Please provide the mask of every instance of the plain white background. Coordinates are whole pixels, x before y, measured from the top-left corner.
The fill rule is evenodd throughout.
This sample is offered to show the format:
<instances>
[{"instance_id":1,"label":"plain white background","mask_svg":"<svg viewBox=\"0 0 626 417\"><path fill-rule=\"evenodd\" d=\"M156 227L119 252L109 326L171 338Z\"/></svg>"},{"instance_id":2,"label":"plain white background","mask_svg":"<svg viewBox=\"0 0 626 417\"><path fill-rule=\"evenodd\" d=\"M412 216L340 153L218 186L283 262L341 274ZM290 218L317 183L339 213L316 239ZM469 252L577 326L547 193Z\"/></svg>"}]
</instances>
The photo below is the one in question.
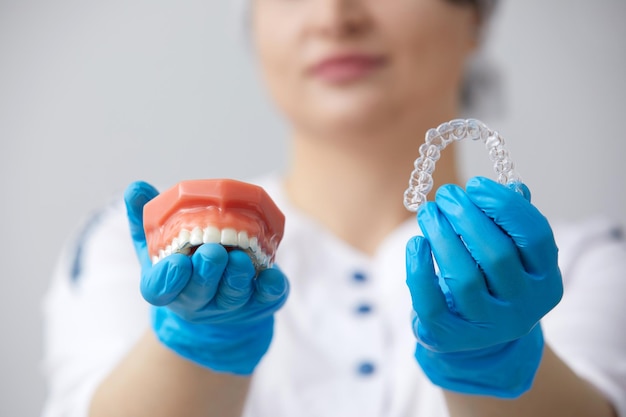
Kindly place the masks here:
<instances>
[{"instance_id":1,"label":"plain white background","mask_svg":"<svg viewBox=\"0 0 626 417\"><path fill-rule=\"evenodd\" d=\"M237 36L238 24L227 1L170 2L150 0L97 2L22 0L0 0L0 216L2 277L0 281L0 416L37 416L46 393L41 373L41 300L61 245L82 219L137 178L165 185L187 178L212 177L245 178L284 167L287 129L266 99L256 74L253 53ZM607 215L626 225L625 147L626 81L626 3L622 0L533 0L504 2L493 25L486 54L500 73L501 95L494 113L475 114L504 134L519 171L532 190L534 203L551 219L579 220L594 215ZM465 175L491 175L487 157L480 145L463 143L462 167ZM423 138L423 132L416 132L416 151Z\"/></svg>"}]
</instances>

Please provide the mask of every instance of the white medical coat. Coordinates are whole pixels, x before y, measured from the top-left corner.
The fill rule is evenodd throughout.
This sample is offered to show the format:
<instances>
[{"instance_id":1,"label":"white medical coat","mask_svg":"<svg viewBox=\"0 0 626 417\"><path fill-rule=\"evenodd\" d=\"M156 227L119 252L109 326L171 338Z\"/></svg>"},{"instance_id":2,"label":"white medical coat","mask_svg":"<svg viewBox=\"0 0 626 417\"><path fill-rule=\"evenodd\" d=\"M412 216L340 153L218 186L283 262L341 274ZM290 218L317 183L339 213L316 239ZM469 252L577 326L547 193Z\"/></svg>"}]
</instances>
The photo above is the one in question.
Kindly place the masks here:
<instances>
[{"instance_id":1,"label":"white medical coat","mask_svg":"<svg viewBox=\"0 0 626 417\"><path fill-rule=\"evenodd\" d=\"M292 206L282 193L278 176L270 176L255 182L265 188L286 215L286 231L277 255L277 263L290 279L291 291L286 305L277 313L274 338L268 352L256 369L244 417L444 417L447 413L441 390L429 382L414 359L415 340L411 330L411 300L405 281L405 245L410 237L421 232L413 219L403 224L387 237L374 256L366 256L335 237L321 225ZM120 200L99 212L86 223L75 241L69 243L59 262L44 302L45 336L44 368L50 389L44 417L85 417L93 391L149 326L149 307L139 293L140 271L129 234L124 205ZM559 260L564 279L565 292L563 301L541 321L547 343L577 372L591 382L614 402L621 416L626 416L626 248L618 229L608 221L594 220L580 225L553 225L560 252Z\"/></svg>"}]
</instances>

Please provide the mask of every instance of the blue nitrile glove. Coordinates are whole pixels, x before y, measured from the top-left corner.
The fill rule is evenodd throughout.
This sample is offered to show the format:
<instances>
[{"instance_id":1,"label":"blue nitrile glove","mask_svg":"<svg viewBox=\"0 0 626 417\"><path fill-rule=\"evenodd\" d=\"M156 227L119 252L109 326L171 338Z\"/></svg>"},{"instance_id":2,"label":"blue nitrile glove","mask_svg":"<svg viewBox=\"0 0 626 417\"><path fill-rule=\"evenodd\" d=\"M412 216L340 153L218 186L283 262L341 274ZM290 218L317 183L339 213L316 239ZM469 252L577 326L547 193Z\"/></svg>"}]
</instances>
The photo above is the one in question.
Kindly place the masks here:
<instances>
[{"instance_id":1,"label":"blue nitrile glove","mask_svg":"<svg viewBox=\"0 0 626 417\"><path fill-rule=\"evenodd\" d=\"M433 383L445 389L468 394L515 398L530 389L542 357L543 341L540 319L559 302L562 296L562 282L557 260L557 250L551 228L543 215L531 204L528 189L522 185L527 198L507 187L485 178L477 177L468 181L465 192L459 186L447 185L439 188L434 202L426 203L418 212L418 221L425 237L414 237L407 244L407 281L415 311L413 330L418 339L415 356L423 370ZM439 268L439 276L435 271L432 254Z\"/></svg>"},{"instance_id":2,"label":"blue nitrile glove","mask_svg":"<svg viewBox=\"0 0 626 417\"><path fill-rule=\"evenodd\" d=\"M172 254L153 266L148 254L143 224L143 206L158 194L156 189L144 182L136 182L129 185L124 195L132 238L142 267L141 290L143 296L152 306L152 326L159 340L178 354L213 371L245 375L250 375L269 347L273 333L273 315L286 301L289 288L287 278L275 267L261 271L257 277L253 263L247 254L240 250L227 251L219 244L202 244L191 257L183 254Z\"/></svg>"}]
</instances>

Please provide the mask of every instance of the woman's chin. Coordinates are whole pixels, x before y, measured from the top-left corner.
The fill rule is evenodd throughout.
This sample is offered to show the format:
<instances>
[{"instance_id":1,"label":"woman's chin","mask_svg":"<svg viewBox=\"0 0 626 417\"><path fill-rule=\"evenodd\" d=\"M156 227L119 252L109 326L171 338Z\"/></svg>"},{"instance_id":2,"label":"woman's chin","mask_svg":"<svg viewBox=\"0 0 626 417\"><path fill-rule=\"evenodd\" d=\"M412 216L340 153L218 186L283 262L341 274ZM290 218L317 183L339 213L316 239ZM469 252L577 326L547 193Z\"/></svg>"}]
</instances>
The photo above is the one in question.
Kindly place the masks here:
<instances>
[{"instance_id":1,"label":"woman's chin","mask_svg":"<svg viewBox=\"0 0 626 417\"><path fill-rule=\"evenodd\" d=\"M361 100L359 101L349 102L345 101L326 103L319 105L309 111L309 116L304 118L309 120L307 125L311 126L321 134L336 136L361 136L383 131L389 131L398 120L400 113L392 109L395 107L382 100Z\"/></svg>"}]
</instances>

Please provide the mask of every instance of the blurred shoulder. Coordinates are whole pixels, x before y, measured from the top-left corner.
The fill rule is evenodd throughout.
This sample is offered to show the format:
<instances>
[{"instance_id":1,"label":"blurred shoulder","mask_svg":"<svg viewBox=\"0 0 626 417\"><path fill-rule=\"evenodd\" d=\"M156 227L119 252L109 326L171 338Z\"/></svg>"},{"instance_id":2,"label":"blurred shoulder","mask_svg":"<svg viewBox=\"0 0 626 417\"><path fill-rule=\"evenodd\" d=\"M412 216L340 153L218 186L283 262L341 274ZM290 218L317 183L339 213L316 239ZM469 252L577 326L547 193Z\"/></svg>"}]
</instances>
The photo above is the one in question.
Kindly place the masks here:
<instances>
[{"instance_id":1,"label":"blurred shoulder","mask_svg":"<svg viewBox=\"0 0 626 417\"><path fill-rule=\"evenodd\" d=\"M82 219L78 219L75 228L67 237L58 260L55 275L68 283L79 284L85 276L103 268L103 266L122 263L133 266L136 262L134 251L129 231L125 205L121 194L115 194L106 202L97 208L85 214Z\"/></svg>"},{"instance_id":2,"label":"blurred shoulder","mask_svg":"<svg viewBox=\"0 0 626 417\"><path fill-rule=\"evenodd\" d=\"M556 242L559 249L559 263L564 274L575 268L579 263L593 259L602 262L605 267L607 263L617 263L625 261L615 254L626 253L626 248L624 228L622 224L615 220L604 216L595 216L576 221L555 221L551 222Z\"/></svg>"}]
</instances>

